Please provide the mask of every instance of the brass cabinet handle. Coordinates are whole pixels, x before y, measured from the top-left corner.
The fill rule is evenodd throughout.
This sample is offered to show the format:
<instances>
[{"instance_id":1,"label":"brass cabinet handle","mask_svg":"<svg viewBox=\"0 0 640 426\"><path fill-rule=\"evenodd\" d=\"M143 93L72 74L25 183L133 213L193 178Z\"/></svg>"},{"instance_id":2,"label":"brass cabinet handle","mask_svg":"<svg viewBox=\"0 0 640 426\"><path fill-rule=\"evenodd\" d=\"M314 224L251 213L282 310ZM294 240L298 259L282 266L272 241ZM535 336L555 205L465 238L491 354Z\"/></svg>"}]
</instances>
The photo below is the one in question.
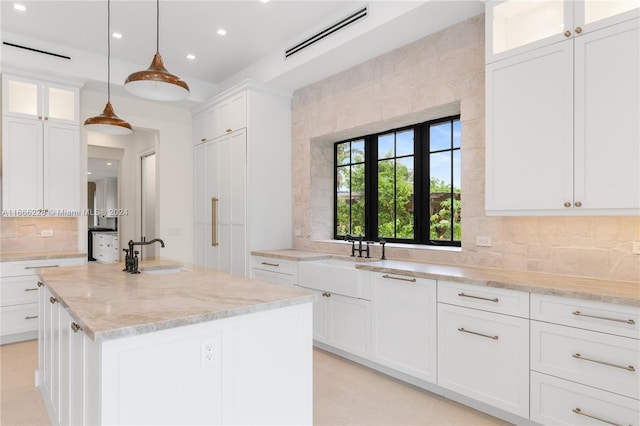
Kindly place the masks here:
<instances>
[{"instance_id":1,"label":"brass cabinet handle","mask_svg":"<svg viewBox=\"0 0 640 426\"><path fill-rule=\"evenodd\" d=\"M578 208L582 206L582 203L579 201L577 201L574 203L575 207L579 207Z\"/></svg>"},{"instance_id":2,"label":"brass cabinet handle","mask_svg":"<svg viewBox=\"0 0 640 426\"><path fill-rule=\"evenodd\" d=\"M38 118L38 119L42 120L43 118L44 117L39 115Z\"/></svg>"},{"instance_id":3,"label":"brass cabinet handle","mask_svg":"<svg viewBox=\"0 0 640 426\"><path fill-rule=\"evenodd\" d=\"M59 265L55 264L56 265L51 265L33 266L26 266L23 268L28 270L31 269L48 268L52 268L59 267Z\"/></svg>"},{"instance_id":4,"label":"brass cabinet handle","mask_svg":"<svg viewBox=\"0 0 640 426\"><path fill-rule=\"evenodd\" d=\"M577 414L591 418L613 426L623 426L621 424L606 420L600 417L598 417L594 415L583 412L580 408L574 408L572 411Z\"/></svg>"},{"instance_id":5,"label":"brass cabinet handle","mask_svg":"<svg viewBox=\"0 0 640 426\"><path fill-rule=\"evenodd\" d=\"M55 297L51 296L50 299L49 298L51 304L55 304L57 301L57 299Z\"/></svg>"},{"instance_id":6,"label":"brass cabinet handle","mask_svg":"<svg viewBox=\"0 0 640 426\"><path fill-rule=\"evenodd\" d=\"M275 267L279 267L280 265L276 263L262 262L260 263L263 265Z\"/></svg>"},{"instance_id":7,"label":"brass cabinet handle","mask_svg":"<svg viewBox=\"0 0 640 426\"><path fill-rule=\"evenodd\" d=\"M593 359L585 357L578 353L575 354L571 356L575 357L574 358L587 361L605 365L630 371L635 371L634 367L630 365L628 366L624 366L603 361Z\"/></svg>"},{"instance_id":8,"label":"brass cabinet handle","mask_svg":"<svg viewBox=\"0 0 640 426\"><path fill-rule=\"evenodd\" d=\"M24 289L25 292L36 291L38 291L38 288L28 288Z\"/></svg>"},{"instance_id":9,"label":"brass cabinet handle","mask_svg":"<svg viewBox=\"0 0 640 426\"><path fill-rule=\"evenodd\" d=\"M40 281L38 281L37 284L38 287L41 287L45 285Z\"/></svg>"},{"instance_id":10,"label":"brass cabinet handle","mask_svg":"<svg viewBox=\"0 0 640 426\"><path fill-rule=\"evenodd\" d=\"M76 333L81 330L82 330L81 326L75 322L72 322L71 325L71 329Z\"/></svg>"},{"instance_id":11,"label":"brass cabinet handle","mask_svg":"<svg viewBox=\"0 0 640 426\"><path fill-rule=\"evenodd\" d=\"M624 323L629 324L635 324L635 321L632 319L621 319L606 317L593 315L585 314L580 311L575 311L571 314L578 316L582 316L592 318L605 320Z\"/></svg>"},{"instance_id":12,"label":"brass cabinet handle","mask_svg":"<svg viewBox=\"0 0 640 426\"><path fill-rule=\"evenodd\" d=\"M327 292L323 292L322 295L322 296L327 297L331 297L331 293Z\"/></svg>"},{"instance_id":13,"label":"brass cabinet handle","mask_svg":"<svg viewBox=\"0 0 640 426\"><path fill-rule=\"evenodd\" d=\"M461 327L462 328L458 328L458 331L471 334L477 335L483 337L489 338L493 340L497 340L500 338L497 336L493 336L477 332L467 330Z\"/></svg>"},{"instance_id":14,"label":"brass cabinet handle","mask_svg":"<svg viewBox=\"0 0 640 426\"><path fill-rule=\"evenodd\" d=\"M39 317L36 315L34 316L25 316L25 318L23 319L27 320L36 319Z\"/></svg>"},{"instance_id":15,"label":"brass cabinet handle","mask_svg":"<svg viewBox=\"0 0 640 426\"><path fill-rule=\"evenodd\" d=\"M578 26L578 27L575 28L575 32L576 34L580 34L582 32L582 28Z\"/></svg>"},{"instance_id":16,"label":"brass cabinet handle","mask_svg":"<svg viewBox=\"0 0 640 426\"><path fill-rule=\"evenodd\" d=\"M499 302L499 299L497 298L488 298L477 296L465 294L463 291L462 293L458 293L458 296L463 297L472 298L476 299L489 301L494 302Z\"/></svg>"},{"instance_id":17,"label":"brass cabinet handle","mask_svg":"<svg viewBox=\"0 0 640 426\"><path fill-rule=\"evenodd\" d=\"M227 128L226 131L228 133L232 132L232 129L231 128Z\"/></svg>"},{"instance_id":18,"label":"brass cabinet handle","mask_svg":"<svg viewBox=\"0 0 640 426\"><path fill-rule=\"evenodd\" d=\"M409 279L407 278L396 277L384 274L382 277L387 279L391 279L403 281L412 282L416 282L416 279L414 278Z\"/></svg>"},{"instance_id":19,"label":"brass cabinet handle","mask_svg":"<svg viewBox=\"0 0 640 426\"><path fill-rule=\"evenodd\" d=\"M564 202L564 204L563 204L565 208L567 208L571 207L571 203L569 202Z\"/></svg>"},{"instance_id":20,"label":"brass cabinet handle","mask_svg":"<svg viewBox=\"0 0 640 426\"><path fill-rule=\"evenodd\" d=\"M567 30L564 33L565 37L570 37L571 35L571 31Z\"/></svg>"},{"instance_id":21,"label":"brass cabinet handle","mask_svg":"<svg viewBox=\"0 0 640 426\"><path fill-rule=\"evenodd\" d=\"M211 210L212 208L212 236L211 245L215 247L219 245L217 235L217 212L218 198L214 197L211 199L212 203Z\"/></svg>"},{"instance_id":22,"label":"brass cabinet handle","mask_svg":"<svg viewBox=\"0 0 640 426\"><path fill-rule=\"evenodd\" d=\"M206 138L201 138L201 142L205 142L206 140Z\"/></svg>"},{"instance_id":23,"label":"brass cabinet handle","mask_svg":"<svg viewBox=\"0 0 640 426\"><path fill-rule=\"evenodd\" d=\"M45 115L44 120L48 120L49 118L50 117L46 116Z\"/></svg>"}]
</instances>

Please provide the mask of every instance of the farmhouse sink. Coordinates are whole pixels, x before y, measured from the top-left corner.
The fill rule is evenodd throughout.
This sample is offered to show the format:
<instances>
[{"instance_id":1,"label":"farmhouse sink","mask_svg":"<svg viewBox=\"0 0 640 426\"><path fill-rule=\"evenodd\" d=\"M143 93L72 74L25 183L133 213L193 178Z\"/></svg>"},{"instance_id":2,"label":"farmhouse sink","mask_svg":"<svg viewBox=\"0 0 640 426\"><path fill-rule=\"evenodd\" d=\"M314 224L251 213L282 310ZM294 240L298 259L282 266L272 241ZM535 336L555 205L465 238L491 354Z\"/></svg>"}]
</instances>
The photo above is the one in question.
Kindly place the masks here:
<instances>
[{"instance_id":1,"label":"farmhouse sink","mask_svg":"<svg viewBox=\"0 0 640 426\"><path fill-rule=\"evenodd\" d=\"M356 268L357 262L355 258L346 258L326 258L315 260L302 261L298 263L298 285L305 287L327 292L340 294L352 297L359 297L360 287L359 271Z\"/></svg>"}]
</instances>

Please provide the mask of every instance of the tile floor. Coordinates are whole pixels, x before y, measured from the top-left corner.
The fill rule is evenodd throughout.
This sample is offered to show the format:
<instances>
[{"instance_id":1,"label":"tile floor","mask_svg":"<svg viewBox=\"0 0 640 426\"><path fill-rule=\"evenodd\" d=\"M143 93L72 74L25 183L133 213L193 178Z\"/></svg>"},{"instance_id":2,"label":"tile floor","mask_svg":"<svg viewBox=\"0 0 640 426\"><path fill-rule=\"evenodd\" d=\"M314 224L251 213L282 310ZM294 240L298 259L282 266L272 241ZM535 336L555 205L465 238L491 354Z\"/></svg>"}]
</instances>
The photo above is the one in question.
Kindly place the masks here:
<instances>
[{"instance_id":1,"label":"tile floor","mask_svg":"<svg viewBox=\"0 0 640 426\"><path fill-rule=\"evenodd\" d=\"M454 402L403 383L324 351L315 349L314 354L314 425L321 425L508 425L500 420ZM0 424L4 426L15 425L50 425L39 391L34 386L34 371L37 365L37 341L31 341L0 346L1 377Z\"/></svg>"}]
</instances>

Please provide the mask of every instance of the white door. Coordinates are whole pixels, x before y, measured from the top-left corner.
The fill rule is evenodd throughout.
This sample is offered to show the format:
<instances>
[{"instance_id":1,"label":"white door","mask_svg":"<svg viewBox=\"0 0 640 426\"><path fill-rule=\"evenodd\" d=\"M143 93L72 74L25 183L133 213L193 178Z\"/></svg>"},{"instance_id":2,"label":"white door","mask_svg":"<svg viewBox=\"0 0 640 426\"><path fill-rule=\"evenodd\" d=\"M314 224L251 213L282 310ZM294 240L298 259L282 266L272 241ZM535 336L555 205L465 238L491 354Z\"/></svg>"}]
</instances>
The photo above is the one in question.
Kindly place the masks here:
<instances>
[{"instance_id":1,"label":"white door","mask_svg":"<svg viewBox=\"0 0 640 426\"><path fill-rule=\"evenodd\" d=\"M141 157L141 219L142 241L150 240L158 237L156 233L156 154L154 153ZM140 259L151 259L155 257L157 252L156 243L140 247Z\"/></svg>"},{"instance_id":2,"label":"white door","mask_svg":"<svg viewBox=\"0 0 640 426\"><path fill-rule=\"evenodd\" d=\"M57 123L47 123L44 127L44 207L48 209L77 211L79 207L79 157L80 153L79 142L79 130L77 126Z\"/></svg>"}]
</instances>

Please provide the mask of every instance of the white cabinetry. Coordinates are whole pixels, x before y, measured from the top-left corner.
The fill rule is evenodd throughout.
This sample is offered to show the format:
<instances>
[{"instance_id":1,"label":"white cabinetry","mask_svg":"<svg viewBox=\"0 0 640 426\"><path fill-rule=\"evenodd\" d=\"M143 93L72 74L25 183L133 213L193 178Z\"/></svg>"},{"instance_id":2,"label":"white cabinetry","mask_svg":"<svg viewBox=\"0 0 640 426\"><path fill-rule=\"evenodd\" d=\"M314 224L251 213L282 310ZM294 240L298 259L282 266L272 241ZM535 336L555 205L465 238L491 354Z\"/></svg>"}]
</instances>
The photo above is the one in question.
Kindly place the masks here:
<instances>
[{"instance_id":1,"label":"white cabinetry","mask_svg":"<svg viewBox=\"0 0 640 426\"><path fill-rule=\"evenodd\" d=\"M508 39L499 56L487 56L486 79L486 208L488 214L517 215L595 214L627 215L640 213L640 127L637 118L640 114L640 21L637 17L637 9L598 20L595 16L607 16L607 12L597 11L591 2L501 2L487 4L488 17L494 16L498 8L508 9L537 4L546 7L559 7L563 10L576 4L577 10L584 11L593 25L582 25L579 34L571 30L567 39L562 33L529 42L503 32L527 30L515 21L508 23L488 22L487 31L493 34L493 50L499 39ZM522 13L535 25L535 12Z\"/></svg>"},{"instance_id":2,"label":"white cabinetry","mask_svg":"<svg viewBox=\"0 0 640 426\"><path fill-rule=\"evenodd\" d=\"M635 424L640 416L640 325L640 312L639 308L534 294L531 298L531 344L533 349L531 355L531 420L546 424L588 424L595 417L597 421L613 424Z\"/></svg>"},{"instance_id":3,"label":"white cabinetry","mask_svg":"<svg viewBox=\"0 0 640 426\"><path fill-rule=\"evenodd\" d=\"M290 95L280 93L254 83L245 83L211 101L206 108L195 116L195 128L206 129L207 136L195 136L197 143L194 147L194 263L246 276L250 275L250 254L252 250L287 248L291 247L291 232Z\"/></svg>"},{"instance_id":4,"label":"white cabinetry","mask_svg":"<svg viewBox=\"0 0 640 426\"><path fill-rule=\"evenodd\" d=\"M79 165L78 88L55 85L3 74L3 105L2 144L3 190L2 197L3 209L8 211L8 215L18 215L14 210L79 210Z\"/></svg>"},{"instance_id":5,"label":"white cabinetry","mask_svg":"<svg viewBox=\"0 0 640 426\"><path fill-rule=\"evenodd\" d=\"M529 293L500 289L487 289L456 284L439 281L438 312L438 385L523 417L529 416L529 328L528 311L525 318L498 313L504 308L503 304L526 305ZM452 305L449 297L441 297L440 286L452 289L454 294L462 294L460 306ZM470 308L468 303L482 305Z\"/></svg>"},{"instance_id":6,"label":"white cabinetry","mask_svg":"<svg viewBox=\"0 0 640 426\"><path fill-rule=\"evenodd\" d=\"M92 254L98 263L117 263L119 260L120 248L118 235L115 233L93 232L93 240Z\"/></svg>"},{"instance_id":7,"label":"white cabinetry","mask_svg":"<svg viewBox=\"0 0 640 426\"><path fill-rule=\"evenodd\" d=\"M252 262L251 278L252 278L280 285L291 286L296 283L296 276L297 266L296 262L289 260L271 258L259 256L252 256L251 260Z\"/></svg>"},{"instance_id":8,"label":"white cabinetry","mask_svg":"<svg viewBox=\"0 0 640 426\"><path fill-rule=\"evenodd\" d=\"M435 383L437 374L436 361L436 307L436 280L409 277L386 274L372 273L372 299L373 339L372 360L378 363L418 378Z\"/></svg>"},{"instance_id":9,"label":"white cabinetry","mask_svg":"<svg viewBox=\"0 0 640 426\"><path fill-rule=\"evenodd\" d=\"M0 289L0 344L9 343L37 338L39 326L38 301L39 288L38 281L35 271L37 268L56 267L68 265L78 265L84 263L83 259L58 259L2 262Z\"/></svg>"}]
</instances>

